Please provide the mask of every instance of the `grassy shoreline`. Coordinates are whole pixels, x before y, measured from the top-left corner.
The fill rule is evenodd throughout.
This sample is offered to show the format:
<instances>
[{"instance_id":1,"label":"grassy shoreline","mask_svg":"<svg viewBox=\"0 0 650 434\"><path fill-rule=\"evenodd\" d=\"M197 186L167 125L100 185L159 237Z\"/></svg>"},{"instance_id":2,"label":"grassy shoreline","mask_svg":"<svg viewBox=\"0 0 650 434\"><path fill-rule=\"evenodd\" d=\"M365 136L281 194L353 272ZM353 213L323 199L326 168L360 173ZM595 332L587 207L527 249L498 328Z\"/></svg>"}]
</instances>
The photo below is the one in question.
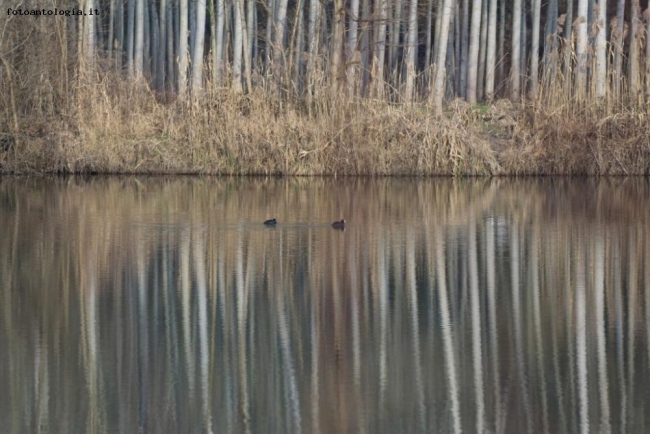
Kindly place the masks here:
<instances>
[{"instance_id":1,"label":"grassy shoreline","mask_svg":"<svg viewBox=\"0 0 650 434\"><path fill-rule=\"evenodd\" d=\"M363 99L321 100L315 103L278 97L263 91L244 95L221 89L197 103L165 102L142 86L106 82L78 92L76 101L60 114L39 117L32 113L20 120L21 134L18 142L5 140L0 155L0 173L72 173L262 175L310 176L316 175L425 176L571 175L650 175L650 122L646 113L639 111L608 113L604 107L590 107L588 111L578 112L561 107L553 109L536 104L514 105L506 100L499 100L490 105L472 106L460 100L450 102L443 116L436 116L426 103L396 105L383 101Z\"/></svg>"}]
</instances>

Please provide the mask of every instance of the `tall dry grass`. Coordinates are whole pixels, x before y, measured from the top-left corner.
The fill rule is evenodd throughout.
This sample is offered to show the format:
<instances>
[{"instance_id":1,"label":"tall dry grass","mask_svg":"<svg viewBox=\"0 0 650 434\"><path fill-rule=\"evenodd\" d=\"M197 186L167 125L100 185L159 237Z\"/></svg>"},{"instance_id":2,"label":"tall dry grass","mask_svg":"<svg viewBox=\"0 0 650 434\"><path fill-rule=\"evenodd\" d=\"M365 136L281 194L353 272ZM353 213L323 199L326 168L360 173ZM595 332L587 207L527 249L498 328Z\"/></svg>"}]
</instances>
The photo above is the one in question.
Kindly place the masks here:
<instances>
[{"instance_id":1,"label":"tall dry grass","mask_svg":"<svg viewBox=\"0 0 650 434\"><path fill-rule=\"evenodd\" d=\"M64 115L47 125L36 122L31 125L30 137L13 158L0 159L1 170L17 172L191 173L241 175L482 175L498 173L498 164L488 141L467 124L467 119L458 114L436 118L425 105L395 105L384 101L355 99L344 96L333 96L322 89L315 90L311 101L257 88L245 95L226 89L211 88L205 98L186 102L165 97L150 90L145 82L131 83L110 72L78 85L75 101Z\"/></svg>"},{"instance_id":2,"label":"tall dry grass","mask_svg":"<svg viewBox=\"0 0 650 434\"><path fill-rule=\"evenodd\" d=\"M591 79L583 95L574 88L574 75L564 73L575 69L576 55L573 44L565 40L551 55L542 69L543 73L537 95L517 108L502 100L490 109L496 118L506 118L510 134L499 151L499 160L504 173L533 175L650 175L650 106L640 98L630 95L626 77L619 77L616 84L613 71L609 71L603 97L596 94L595 79ZM589 71L596 71L596 61L594 53L590 52Z\"/></svg>"}]
</instances>

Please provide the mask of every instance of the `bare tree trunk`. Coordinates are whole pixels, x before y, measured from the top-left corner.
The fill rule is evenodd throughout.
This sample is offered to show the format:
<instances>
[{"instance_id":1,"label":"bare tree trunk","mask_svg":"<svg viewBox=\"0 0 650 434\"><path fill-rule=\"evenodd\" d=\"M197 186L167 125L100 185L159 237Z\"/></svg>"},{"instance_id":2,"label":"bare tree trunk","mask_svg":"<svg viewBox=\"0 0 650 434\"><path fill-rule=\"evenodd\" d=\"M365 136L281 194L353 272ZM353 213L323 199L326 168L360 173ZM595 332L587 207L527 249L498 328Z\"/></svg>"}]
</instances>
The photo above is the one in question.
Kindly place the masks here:
<instances>
[{"instance_id":1,"label":"bare tree trunk","mask_svg":"<svg viewBox=\"0 0 650 434\"><path fill-rule=\"evenodd\" d=\"M650 105L650 2L648 6L644 13L646 22L646 29L645 44L646 48L645 57L645 74L646 96L646 104Z\"/></svg>"},{"instance_id":2,"label":"bare tree trunk","mask_svg":"<svg viewBox=\"0 0 650 434\"><path fill-rule=\"evenodd\" d=\"M109 59L113 58L114 38L115 19L116 9L116 0L110 0L109 21L109 31L107 49Z\"/></svg>"},{"instance_id":3,"label":"bare tree trunk","mask_svg":"<svg viewBox=\"0 0 650 434\"><path fill-rule=\"evenodd\" d=\"M156 73L157 81L156 87L160 90L164 89L165 85L165 71L167 47L167 40L168 36L167 31L167 0L160 0L159 17L159 43L156 48L158 53L158 61L156 65L157 75ZM156 7L152 5L152 9Z\"/></svg>"},{"instance_id":4,"label":"bare tree trunk","mask_svg":"<svg viewBox=\"0 0 650 434\"><path fill-rule=\"evenodd\" d=\"M486 62L486 74L485 95L489 102L492 100L494 96L495 75L496 57L495 59L496 45L496 32L497 6L498 0L489 0L490 2L488 16L488 36Z\"/></svg>"},{"instance_id":5,"label":"bare tree trunk","mask_svg":"<svg viewBox=\"0 0 650 434\"><path fill-rule=\"evenodd\" d=\"M461 69L460 65L462 56L461 20L460 3L456 1L452 20L450 26L453 24L453 37L449 39L453 41L453 47L454 51L453 56L453 62L450 63L447 58L448 76L453 73L453 92L455 96L461 95L460 87L461 81ZM442 7L441 5L439 12L441 16ZM436 49L434 56L437 56L437 51ZM437 30L438 37L439 39L439 33Z\"/></svg>"},{"instance_id":6,"label":"bare tree trunk","mask_svg":"<svg viewBox=\"0 0 650 434\"><path fill-rule=\"evenodd\" d=\"M587 0L579 0L576 23L576 49L577 65L575 77L575 94L582 98L585 97L586 76L588 39L587 24L588 4Z\"/></svg>"},{"instance_id":7,"label":"bare tree trunk","mask_svg":"<svg viewBox=\"0 0 650 434\"><path fill-rule=\"evenodd\" d=\"M640 88L639 83L639 67L640 61L639 57L640 47L640 41L639 32L640 4L639 0L632 0L631 5L631 12L629 42L628 76L630 93L631 100L636 103L638 100Z\"/></svg>"},{"instance_id":8,"label":"bare tree trunk","mask_svg":"<svg viewBox=\"0 0 650 434\"><path fill-rule=\"evenodd\" d=\"M192 92L194 97L200 97L203 92L203 72L204 64L203 59L205 34L206 12L207 12L205 2L201 1L196 4L196 23L194 52L192 54Z\"/></svg>"},{"instance_id":9,"label":"bare tree trunk","mask_svg":"<svg viewBox=\"0 0 650 434\"><path fill-rule=\"evenodd\" d=\"M176 62L174 57L175 51L174 35L173 16L173 8L171 2L168 2L165 13L167 18L167 67L167 88L171 91L173 91L176 82L175 67Z\"/></svg>"},{"instance_id":10,"label":"bare tree trunk","mask_svg":"<svg viewBox=\"0 0 650 434\"><path fill-rule=\"evenodd\" d=\"M606 95L607 69L607 18L606 14L607 2L606 0L599 0L597 18L598 33L596 37L596 61L597 61L595 74L596 86L596 96L603 99Z\"/></svg>"},{"instance_id":11,"label":"bare tree trunk","mask_svg":"<svg viewBox=\"0 0 650 434\"><path fill-rule=\"evenodd\" d=\"M334 0L334 20L332 32L331 61L331 88L334 95L338 93L342 54L343 37L343 33L345 29L345 12L342 0Z\"/></svg>"},{"instance_id":12,"label":"bare tree trunk","mask_svg":"<svg viewBox=\"0 0 650 434\"><path fill-rule=\"evenodd\" d=\"M279 84L283 65L285 25L287 13L287 0L277 0L277 9L273 29L273 73Z\"/></svg>"},{"instance_id":13,"label":"bare tree trunk","mask_svg":"<svg viewBox=\"0 0 650 434\"><path fill-rule=\"evenodd\" d=\"M442 12L443 2L438 0L436 0L435 25L433 35L433 51L431 55L431 63L435 62L438 51L439 42L440 36L439 32L441 27ZM453 12L457 14L458 3ZM454 31L456 31L456 25L454 25ZM455 21L458 22L457 18Z\"/></svg>"},{"instance_id":14,"label":"bare tree trunk","mask_svg":"<svg viewBox=\"0 0 650 434\"><path fill-rule=\"evenodd\" d=\"M96 42L96 29L95 27L97 15L94 15L85 17L86 27L85 25L86 35L86 42L85 53L87 57L89 66L93 65L95 56ZM86 6L88 10L94 13L95 5L95 0L87 0Z\"/></svg>"},{"instance_id":15,"label":"bare tree trunk","mask_svg":"<svg viewBox=\"0 0 650 434\"><path fill-rule=\"evenodd\" d=\"M456 25L453 13L450 19L450 27L454 24L454 32L450 34L447 40L447 46L445 62L446 77L445 88L445 98L454 98L457 94L455 85L457 82L456 76L459 70L454 54L456 48L455 44L458 34L455 29L459 28Z\"/></svg>"},{"instance_id":16,"label":"bare tree trunk","mask_svg":"<svg viewBox=\"0 0 650 434\"><path fill-rule=\"evenodd\" d=\"M615 98L620 98L620 87L622 76L622 66L623 62L622 55L624 40L624 24L625 0L618 0L617 4L616 23L616 28L613 29L611 39L614 45L614 76L613 78Z\"/></svg>"},{"instance_id":17,"label":"bare tree trunk","mask_svg":"<svg viewBox=\"0 0 650 434\"><path fill-rule=\"evenodd\" d=\"M128 0L127 7L127 58L128 70L129 76L133 77L135 69L134 66L134 56L135 14L135 0Z\"/></svg>"},{"instance_id":18,"label":"bare tree trunk","mask_svg":"<svg viewBox=\"0 0 650 434\"><path fill-rule=\"evenodd\" d=\"M354 90L357 85L357 80L355 72L359 68L355 61L355 54L357 50L358 40L358 30L359 8L359 0L350 0L350 14L348 24L348 34L346 50L346 83L348 88L348 92L351 96L355 94Z\"/></svg>"},{"instance_id":19,"label":"bare tree trunk","mask_svg":"<svg viewBox=\"0 0 650 434\"><path fill-rule=\"evenodd\" d=\"M531 78L530 91L530 95L533 100L536 99L539 79L538 71L539 73L539 37L540 31L541 9L541 0L533 0L532 7L532 39L530 61Z\"/></svg>"},{"instance_id":20,"label":"bare tree trunk","mask_svg":"<svg viewBox=\"0 0 650 434\"><path fill-rule=\"evenodd\" d=\"M361 57L361 65L360 78L361 82L360 95L367 96L368 88L368 82L371 64L371 52L370 33L371 29L370 24L370 16L371 0L362 0L361 25L360 29L361 33L360 51Z\"/></svg>"},{"instance_id":21,"label":"bare tree trunk","mask_svg":"<svg viewBox=\"0 0 650 434\"><path fill-rule=\"evenodd\" d=\"M528 66L527 59L528 42L527 39L527 14L526 7L527 5L525 0L522 0L522 5L521 34L520 32L521 38L520 42L521 46L520 57L521 62L520 67L520 97L524 97L526 94L528 76L527 71Z\"/></svg>"},{"instance_id":22,"label":"bare tree trunk","mask_svg":"<svg viewBox=\"0 0 650 434\"><path fill-rule=\"evenodd\" d=\"M296 94L301 94L302 90L302 79L301 81L302 73L303 58L304 34L304 18L305 0L298 0L296 16L296 25L293 32L298 34L295 37L293 66L294 66L293 82L296 89Z\"/></svg>"},{"instance_id":23,"label":"bare tree trunk","mask_svg":"<svg viewBox=\"0 0 650 434\"><path fill-rule=\"evenodd\" d=\"M471 38L469 48L469 54L467 74L467 87L466 100L471 104L476 104L477 100L476 93L477 82L479 45L482 4L482 0L473 0L472 5L472 13L470 34Z\"/></svg>"},{"instance_id":24,"label":"bare tree trunk","mask_svg":"<svg viewBox=\"0 0 650 434\"><path fill-rule=\"evenodd\" d=\"M135 62L134 71L138 79L141 78L144 71L143 66L144 68L144 0L137 0L136 17L136 22L135 45L134 50Z\"/></svg>"},{"instance_id":25,"label":"bare tree trunk","mask_svg":"<svg viewBox=\"0 0 650 434\"><path fill-rule=\"evenodd\" d=\"M151 74L151 65L152 55L151 44L151 40L153 36L151 29L151 15L149 9L149 2L144 0L143 11L143 34L144 38L143 49L143 73L147 80L151 80L153 78Z\"/></svg>"},{"instance_id":26,"label":"bare tree trunk","mask_svg":"<svg viewBox=\"0 0 650 434\"><path fill-rule=\"evenodd\" d=\"M418 27L417 26L417 0L410 0L410 5L408 25L408 37L405 49L406 67L406 76L405 99L408 102L412 101L414 96L415 82L415 66L417 46Z\"/></svg>"},{"instance_id":27,"label":"bare tree trunk","mask_svg":"<svg viewBox=\"0 0 650 434\"><path fill-rule=\"evenodd\" d=\"M187 90L188 48L188 0L180 0L179 14L180 14L179 30L178 69L179 67L178 87L179 97L182 99L187 97Z\"/></svg>"},{"instance_id":28,"label":"bare tree trunk","mask_svg":"<svg viewBox=\"0 0 650 434\"><path fill-rule=\"evenodd\" d=\"M467 98L468 61L469 39L469 4L468 0L462 0L462 6L461 37L460 41L461 45L460 66L460 84L457 90L458 93L461 98Z\"/></svg>"},{"instance_id":29,"label":"bare tree trunk","mask_svg":"<svg viewBox=\"0 0 650 434\"><path fill-rule=\"evenodd\" d=\"M265 57L265 70L267 74L271 72L270 70L272 62L273 56L272 43L273 45L273 34L275 22L276 0L267 0L266 20L266 24Z\"/></svg>"},{"instance_id":30,"label":"bare tree trunk","mask_svg":"<svg viewBox=\"0 0 650 434\"><path fill-rule=\"evenodd\" d=\"M434 83L434 90L432 100L432 104L437 114L442 114L442 101L444 93L445 73L445 65L447 50L447 46L451 16L454 6L454 0L444 0L440 30L439 52L437 53L435 78Z\"/></svg>"},{"instance_id":31,"label":"bare tree trunk","mask_svg":"<svg viewBox=\"0 0 650 434\"><path fill-rule=\"evenodd\" d=\"M189 38L189 51L190 59L193 55L195 46L196 38L196 30L197 32L196 20L197 0L189 0L189 16L188 20ZM192 68L191 64L189 68ZM202 2L205 0L201 0Z\"/></svg>"},{"instance_id":32,"label":"bare tree trunk","mask_svg":"<svg viewBox=\"0 0 650 434\"><path fill-rule=\"evenodd\" d=\"M558 0L550 0L547 7L546 20L544 54L545 72L548 77L554 77L556 70L556 56L551 56L551 53L557 50L557 37L555 34L557 27Z\"/></svg>"},{"instance_id":33,"label":"bare tree trunk","mask_svg":"<svg viewBox=\"0 0 650 434\"><path fill-rule=\"evenodd\" d=\"M386 27L387 5L387 0L377 0L379 9L374 36L375 42L375 50L373 65L373 81L374 91L373 93L375 97L382 97L384 94L384 72L386 39Z\"/></svg>"},{"instance_id":34,"label":"bare tree trunk","mask_svg":"<svg viewBox=\"0 0 650 434\"><path fill-rule=\"evenodd\" d=\"M520 68L521 60L520 56L521 52L521 30L522 0L514 0L513 11L512 37L511 70L511 80L510 99L514 102L519 102L520 94Z\"/></svg>"},{"instance_id":35,"label":"bare tree trunk","mask_svg":"<svg viewBox=\"0 0 650 434\"><path fill-rule=\"evenodd\" d=\"M478 73L477 80L477 100L482 101L484 98L485 71L486 63L487 39L488 4L490 0L482 0L481 27L481 33L479 45Z\"/></svg>"},{"instance_id":36,"label":"bare tree trunk","mask_svg":"<svg viewBox=\"0 0 650 434\"><path fill-rule=\"evenodd\" d=\"M159 80L158 65L159 59L163 53L159 50L160 38L159 26L160 26L158 18L157 10L154 4L146 6L149 11L150 23L149 27L150 31L148 50L149 59L146 63L149 71L151 80L153 85L156 86Z\"/></svg>"},{"instance_id":37,"label":"bare tree trunk","mask_svg":"<svg viewBox=\"0 0 650 434\"><path fill-rule=\"evenodd\" d=\"M235 92L242 92L242 62L243 40L243 21L242 6L243 0L233 0L233 50L232 73L232 87Z\"/></svg>"},{"instance_id":38,"label":"bare tree trunk","mask_svg":"<svg viewBox=\"0 0 650 434\"><path fill-rule=\"evenodd\" d=\"M388 75L393 77L398 80L399 74L398 63L399 59L399 43L401 32L401 25L403 4L403 0L394 0L393 18L391 27L389 31L390 48L389 49L389 70ZM395 81L394 85L399 82Z\"/></svg>"},{"instance_id":39,"label":"bare tree trunk","mask_svg":"<svg viewBox=\"0 0 650 434\"><path fill-rule=\"evenodd\" d=\"M118 51L115 57L116 59L116 66L117 70L121 70L123 65L124 51L124 4L121 0L117 2L116 34L115 36L116 44Z\"/></svg>"},{"instance_id":40,"label":"bare tree trunk","mask_svg":"<svg viewBox=\"0 0 650 434\"><path fill-rule=\"evenodd\" d=\"M500 85L506 81L505 70L505 42L506 20L506 6L505 1L501 1L501 7L499 11L499 25L498 48L496 60L498 63L498 80L497 85Z\"/></svg>"},{"instance_id":41,"label":"bare tree trunk","mask_svg":"<svg viewBox=\"0 0 650 434\"><path fill-rule=\"evenodd\" d=\"M426 25L425 57L424 71L425 77L425 85L428 87L430 83L429 69L431 64L432 32L433 10L433 0L427 0Z\"/></svg>"},{"instance_id":42,"label":"bare tree trunk","mask_svg":"<svg viewBox=\"0 0 650 434\"><path fill-rule=\"evenodd\" d=\"M175 78L173 82L173 89L179 94L180 82L180 39L180 3L175 1L170 3L171 10L168 18L173 26L173 44L174 49L173 62L174 74Z\"/></svg>"},{"instance_id":43,"label":"bare tree trunk","mask_svg":"<svg viewBox=\"0 0 650 434\"><path fill-rule=\"evenodd\" d=\"M315 60L318 52L319 44L319 33L317 28L320 22L321 6L320 0L310 0L308 27L308 56L306 69L307 71L307 78L308 94L311 99L313 92L312 79L314 76L316 66L315 65Z\"/></svg>"},{"instance_id":44,"label":"bare tree trunk","mask_svg":"<svg viewBox=\"0 0 650 434\"><path fill-rule=\"evenodd\" d=\"M257 11L256 8L256 0L247 0L246 7L247 5L247 29L246 33L247 37L246 50L246 55L248 60L248 64L252 68L253 63L254 45L257 38L257 34L255 26L255 20ZM250 77L250 72L246 74Z\"/></svg>"},{"instance_id":45,"label":"bare tree trunk","mask_svg":"<svg viewBox=\"0 0 650 434\"><path fill-rule=\"evenodd\" d=\"M221 83L224 67L224 38L225 16L225 8L224 4L225 0L216 0L216 4L215 11L216 19L213 27L215 35L215 49L213 53L213 66L215 77L215 83L218 87Z\"/></svg>"},{"instance_id":46,"label":"bare tree trunk","mask_svg":"<svg viewBox=\"0 0 650 434\"><path fill-rule=\"evenodd\" d=\"M568 1L564 27L564 48L563 71L565 86L565 91L569 94L571 94L571 86L573 73L572 68L573 37L573 1Z\"/></svg>"}]
</instances>

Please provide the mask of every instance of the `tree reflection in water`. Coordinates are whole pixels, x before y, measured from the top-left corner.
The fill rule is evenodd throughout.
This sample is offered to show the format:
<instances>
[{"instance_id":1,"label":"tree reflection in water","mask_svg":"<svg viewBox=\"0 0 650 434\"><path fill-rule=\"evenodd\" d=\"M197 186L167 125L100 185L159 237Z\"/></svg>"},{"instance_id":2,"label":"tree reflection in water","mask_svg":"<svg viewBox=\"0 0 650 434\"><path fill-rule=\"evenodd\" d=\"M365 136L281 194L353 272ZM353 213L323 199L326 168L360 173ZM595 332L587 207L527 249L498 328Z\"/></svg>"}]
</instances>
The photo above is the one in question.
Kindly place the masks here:
<instances>
[{"instance_id":1,"label":"tree reflection in water","mask_svg":"<svg viewBox=\"0 0 650 434\"><path fill-rule=\"evenodd\" d=\"M570 432L647 430L650 348L650 211L648 186L641 180L382 180L135 178L0 179L0 218L0 295L2 302L0 373L0 419L6 432L30 432L42 429L58 432L314 432ZM330 230L330 222L339 215L351 216L344 232ZM270 232L258 223L271 214L283 225Z\"/></svg>"}]
</instances>

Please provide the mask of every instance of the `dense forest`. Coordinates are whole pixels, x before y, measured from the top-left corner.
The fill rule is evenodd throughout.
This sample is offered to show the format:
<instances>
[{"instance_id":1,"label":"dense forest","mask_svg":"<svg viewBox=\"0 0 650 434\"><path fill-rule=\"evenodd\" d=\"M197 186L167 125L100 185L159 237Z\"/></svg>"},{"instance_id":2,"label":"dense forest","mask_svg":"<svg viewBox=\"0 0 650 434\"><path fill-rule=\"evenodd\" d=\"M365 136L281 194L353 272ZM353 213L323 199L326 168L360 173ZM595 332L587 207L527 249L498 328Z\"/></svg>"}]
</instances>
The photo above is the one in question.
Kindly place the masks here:
<instances>
[{"instance_id":1,"label":"dense forest","mask_svg":"<svg viewBox=\"0 0 650 434\"><path fill-rule=\"evenodd\" d=\"M285 117L286 103L310 115L340 109L341 101L384 103L386 108L417 103L431 115L459 105L446 103L462 99L473 107L505 98L514 103L579 114L596 110L601 118L623 112L646 113L650 98L650 11L646 0L418 0L88 0L75 2L37 0L9 2L0 19L1 100L0 129L4 151L18 143L35 120L56 118L70 126L63 113L75 118L97 112L99 120L124 109L151 113L154 105L179 104L210 104L226 95L263 96L265 108ZM250 113L252 98L233 104L242 114ZM151 100L145 108L132 101L137 94ZM95 102L82 103L91 94ZM103 95L106 105L97 107Z\"/></svg>"}]
</instances>

